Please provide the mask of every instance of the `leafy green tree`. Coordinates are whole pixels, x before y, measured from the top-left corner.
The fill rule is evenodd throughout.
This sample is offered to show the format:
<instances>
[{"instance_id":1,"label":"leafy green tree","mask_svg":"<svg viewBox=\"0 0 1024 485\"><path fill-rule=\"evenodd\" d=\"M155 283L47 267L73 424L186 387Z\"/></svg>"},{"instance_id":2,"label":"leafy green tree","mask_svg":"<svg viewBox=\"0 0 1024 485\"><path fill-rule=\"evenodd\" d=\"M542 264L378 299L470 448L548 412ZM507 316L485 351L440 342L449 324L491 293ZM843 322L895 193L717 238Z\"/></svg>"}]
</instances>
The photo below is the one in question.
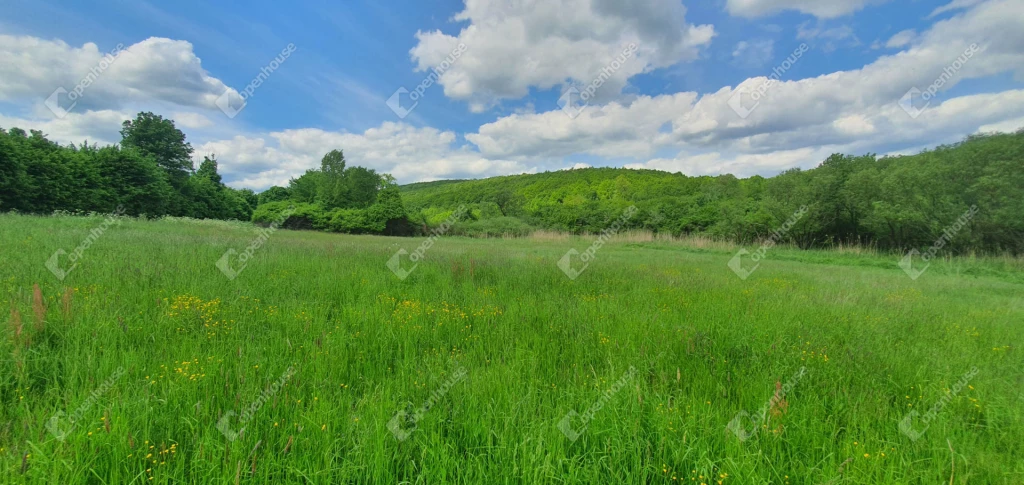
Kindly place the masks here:
<instances>
[{"instance_id":1,"label":"leafy green tree","mask_svg":"<svg viewBox=\"0 0 1024 485\"><path fill-rule=\"evenodd\" d=\"M246 188L234 190L235 194L243 200L251 210L257 208L259 201L259 196L251 189Z\"/></svg>"},{"instance_id":2,"label":"leafy green tree","mask_svg":"<svg viewBox=\"0 0 1024 485\"><path fill-rule=\"evenodd\" d=\"M151 157L147 157L135 149L109 146L92 152L93 160L105 187L105 204L99 210L103 212L113 212L117 206L122 206L127 215L137 216L143 214L150 216L161 216L167 214L169 202L175 195L174 190L167 181L164 173Z\"/></svg>"},{"instance_id":3,"label":"leafy green tree","mask_svg":"<svg viewBox=\"0 0 1024 485\"><path fill-rule=\"evenodd\" d=\"M258 194L257 203L253 206L256 206L272 202L289 200L291 197L291 193L288 188L277 186L273 186L268 189Z\"/></svg>"},{"instance_id":4,"label":"leafy green tree","mask_svg":"<svg viewBox=\"0 0 1024 485\"><path fill-rule=\"evenodd\" d=\"M295 179L291 179L289 182L288 192L291 200L302 203L315 203L318 199L321 188L322 173L317 169L311 169L306 171L303 175Z\"/></svg>"},{"instance_id":5,"label":"leafy green tree","mask_svg":"<svg viewBox=\"0 0 1024 485\"><path fill-rule=\"evenodd\" d=\"M332 150L322 158L320 172L318 200L323 207L328 210L347 207L350 199L349 188L345 175L346 163L342 150Z\"/></svg>"},{"instance_id":6,"label":"leafy green tree","mask_svg":"<svg viewBox=\"0 0 1024 485\"><path fill-rule=\"evenodd\" d=\"M347 206L357 208L365 208L369 207L375 203L377 198L377 194L382 184L380 176L373 170L358 166L354 166L346 169L344 173L344 179L347 186Z\"/></svg>"},{"instance_id":7,"label":"leafy green tree","mask_svg":"<svg viewBox=\"0 0 1024 485\"><path fill-rule=\"evenodd\" d=\"M10 132L0 129L0 210L9 210L13 209L23 211L27 210L24 203L25 192L28 182L28 177L25 166L25 155L22 145L22 140L25 136L25 131L13 127Z\"/></svg>"},{"instance_id":8,"label":"leafy green tree","mask_svg":"<svg viewBox=\"0 0 1024 485\"><path fill-rule=\"evenodd\" d=\"M164 118L151 112L140 112L134 120L127 120L123 123L121 132L122 138L121 145L138 149L141 153L153 157L157 164L167 173L169 181L173 187L179 188L185 185L189 176L194 170L192 159L193 149L189 143L185 141L185 134L176 128L173 120Z\"/></svg>"},{"instance_id":9,"label":"leafy green tree","mask_svg":"<svg viewBox=\"0 0 1024 485\"><path fill-rule=\"evenodd\" d=\"M194 176L207 178L216 185L221 186L223 185L221 177L218 172L218 164L215 155L204 156L204 159L199 168Z\"/></svg>"}]
</instances>

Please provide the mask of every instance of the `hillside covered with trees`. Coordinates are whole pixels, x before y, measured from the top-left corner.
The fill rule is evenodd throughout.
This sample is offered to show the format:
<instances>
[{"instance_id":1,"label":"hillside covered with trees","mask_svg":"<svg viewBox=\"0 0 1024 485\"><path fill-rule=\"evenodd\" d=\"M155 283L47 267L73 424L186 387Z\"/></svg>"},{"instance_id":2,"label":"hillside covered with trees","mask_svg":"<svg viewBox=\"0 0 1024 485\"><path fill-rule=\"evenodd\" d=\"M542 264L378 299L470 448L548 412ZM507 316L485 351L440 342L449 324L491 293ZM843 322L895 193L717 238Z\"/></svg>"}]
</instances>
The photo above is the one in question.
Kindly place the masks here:
<instances>
[{"instance_id":1,"label":"hillside covered with trees","mask_svg":"<svg viewBox=\"0 0 1024 485\"><path fill-rule=\"evenodd\" d=\"M1013 134L977 135L958 143L910 156L890 157L834 155L812 170L793 169L769 178L757 176L741 180L731 175L691 177L658 171L605 168L582 169L466 181L442 181L404 185L401 192L411 221L435 224L461 204L471 208L468 219L454 229L465 234L497 234L541 228L574 232L600 232L632 205L639 209L626 226L674 235L703 234L746 243L769 236L804 205L809 209L788 234L789 240L805 248L842 244L872 245L885 250L929 246L974 205L979 211L948 245L953 252L977 251L1020 254L1024 251L1024 131Z\"/></svg>"}]
</instances>

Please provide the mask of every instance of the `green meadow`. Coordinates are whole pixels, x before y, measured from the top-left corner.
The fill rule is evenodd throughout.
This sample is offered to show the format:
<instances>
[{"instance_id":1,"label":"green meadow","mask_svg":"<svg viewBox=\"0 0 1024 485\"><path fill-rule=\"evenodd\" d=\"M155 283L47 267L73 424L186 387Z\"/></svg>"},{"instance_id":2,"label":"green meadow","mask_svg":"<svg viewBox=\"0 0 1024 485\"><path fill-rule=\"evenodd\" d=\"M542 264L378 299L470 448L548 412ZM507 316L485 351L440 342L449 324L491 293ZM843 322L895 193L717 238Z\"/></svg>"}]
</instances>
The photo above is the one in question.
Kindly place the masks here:
<instances>
[{"instance_id":1,"label":"green meadow","mask_svg":"<svg viewBox=\"0 0 1024 485\"><path fill-rule=\"evenodd\" d=\"M412 262L422 239L281 230L261 237L252 224L214 221L122 219L101 231L102 217L40 217L0 214L0 293L5 321L0 347L0 474L3 483L232 483L817 484L1024 484L1024 259L968 257L938 258L915 281L899 268L900 255L857 250L773 248L745 280L728 266L740 246L705 240L680 241L622 237L603 245L573 280L557 264L571 248L583 253L595 238L557 236L510 239L438 238ZM217 265L226 251L232 250L232 280ZM258 238L266 238L241 268L241 255ZM388 264L401 248L397 268L408 276L398 277ZM46 264L61 249L56 261L62 280Z\"/></svg>"}]
</instances>

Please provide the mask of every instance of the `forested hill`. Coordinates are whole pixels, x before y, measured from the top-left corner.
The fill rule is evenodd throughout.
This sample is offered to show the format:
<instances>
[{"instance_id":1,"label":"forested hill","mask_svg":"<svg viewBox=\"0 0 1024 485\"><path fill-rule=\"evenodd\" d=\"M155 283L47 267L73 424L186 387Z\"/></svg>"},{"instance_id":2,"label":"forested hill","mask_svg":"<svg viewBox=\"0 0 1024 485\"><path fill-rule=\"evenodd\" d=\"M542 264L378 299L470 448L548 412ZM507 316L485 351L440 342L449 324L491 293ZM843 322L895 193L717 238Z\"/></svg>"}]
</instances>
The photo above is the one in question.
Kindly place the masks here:
<instances>
[{"instance_id":1,"label":"forested hill","mask_svg":"<svg viewBox=\"0 0 1024 485\"><path fill-rule=\"evenodd\" d=\"M794 169L770 178L757 176L741 180L731 175L694 177L652 170L596 168L499 177L480 180L427 182L401 186L401 192L410 220L435 224L462 203L470 207L473 220L462 224L464 232L500 233L542 228L581 232L600 232L632 205L639 209L626 226L673 234L707 234L746 242L768 236L804 206L809 209L788 234L792 241L807 247L843 242L875 245L882 248L928 247L975 205L978 209L946 246L954 251L1024 252L1024 131L1013 134L976 135L964 141L911 156L891 157L833 155L813 170Z\"/></svg>"}]
</instances>

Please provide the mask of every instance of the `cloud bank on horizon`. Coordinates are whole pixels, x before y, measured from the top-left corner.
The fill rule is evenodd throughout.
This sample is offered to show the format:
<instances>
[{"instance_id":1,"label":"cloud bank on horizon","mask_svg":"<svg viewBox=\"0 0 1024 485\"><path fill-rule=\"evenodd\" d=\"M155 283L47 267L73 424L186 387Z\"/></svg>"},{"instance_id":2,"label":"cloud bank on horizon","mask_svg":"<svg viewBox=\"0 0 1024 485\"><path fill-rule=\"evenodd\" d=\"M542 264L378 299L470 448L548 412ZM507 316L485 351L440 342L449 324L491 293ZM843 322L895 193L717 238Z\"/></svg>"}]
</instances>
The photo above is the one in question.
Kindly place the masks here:
<instances>
[{"instance_id":1,"label":"cloud bank on horizon","mask_svg":"<svg viewBox=\"0 0 1024 485\"><path fill-rule=\"evenodd\" d=\"M647 168L697 175L772 175L788 169L814 167L832 153L910 153L983 131L1015 131L1024 124L1024 0L956 0L936 3L875 0L731 0L714 7L687 0L467 0L454 11L410 1L386 10L369 1L340 6L296 7L205 13L186 5L156 7L144 2L119 11L116 5L84 8L69 1L0 6L0 51L0 127L40 130L59 143L117 143L121 122L144 110L173 118L195 147L197 160L215 153L226 183L262 191L318 166L321 155L335 148L343 149L349 162L393 174L401 183L454 178L473 178L591 166Z\"/></svg>"}]
</instances>

